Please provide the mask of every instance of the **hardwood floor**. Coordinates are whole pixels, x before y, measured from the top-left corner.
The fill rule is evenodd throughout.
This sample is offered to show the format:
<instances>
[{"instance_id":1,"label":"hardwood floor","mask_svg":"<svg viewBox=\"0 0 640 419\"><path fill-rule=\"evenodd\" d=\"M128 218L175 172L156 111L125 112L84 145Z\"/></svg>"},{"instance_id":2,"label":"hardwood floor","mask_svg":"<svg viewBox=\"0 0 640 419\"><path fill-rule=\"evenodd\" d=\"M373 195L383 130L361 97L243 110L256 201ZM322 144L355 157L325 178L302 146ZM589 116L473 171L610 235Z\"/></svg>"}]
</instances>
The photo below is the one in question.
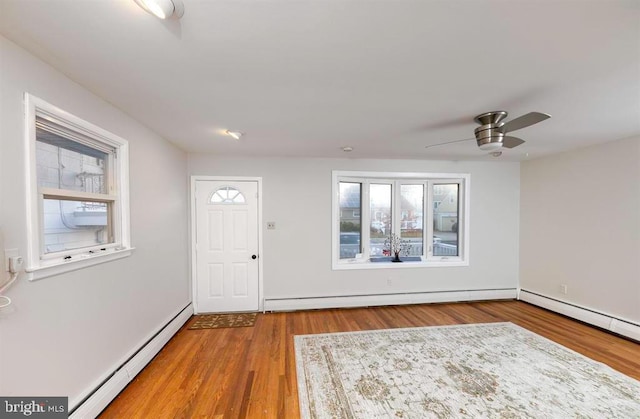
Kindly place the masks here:
<instances>
[{"instance_id":1,"label":"hardwood floor","mask_svg":"<svg viewBox=\"0 0 640 419\"><path fill-rule=\"evenodd\" d=\"M380 307L368 308L321 310L260 314L253 328L187 330L184 326L158 355L108 407L100 418L293 418L299 417L293 339L293 335L406 327L510 321L640 380L640 345L525 303L516 301L505 301Z\"/></svg>"}]
</instances>

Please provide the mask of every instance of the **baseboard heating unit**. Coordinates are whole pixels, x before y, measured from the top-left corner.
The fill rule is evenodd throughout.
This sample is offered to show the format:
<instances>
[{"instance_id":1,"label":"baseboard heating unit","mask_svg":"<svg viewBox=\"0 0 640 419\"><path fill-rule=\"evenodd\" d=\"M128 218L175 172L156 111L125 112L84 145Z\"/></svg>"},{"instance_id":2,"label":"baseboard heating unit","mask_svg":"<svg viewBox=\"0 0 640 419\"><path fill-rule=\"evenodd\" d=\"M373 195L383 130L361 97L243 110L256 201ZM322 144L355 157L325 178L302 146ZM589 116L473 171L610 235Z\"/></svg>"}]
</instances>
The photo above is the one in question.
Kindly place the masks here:
<instances>
[{"instance_id":1,"label":"baseboard heating unit","mask_svg":"<svg viewBox=\"0 0 640 419\"><path fill-rule=\"evenodd\" d=\"M566 302L543 295L522 289L520 291L518 299L529 303L567 316L626 337L640 342L640 325L633 322L591 309Z\"/></svg>"},{"instance_id":2,"label":"baseboard heating unit","mask_svg":"<svg viewBox=\"0 0 640 419\"><path fill-rule=\"evenodd\" d=\"M193 307L191 303L183 309L151 338L147 343L140 348L106 380L100 385L85 399L73 407L74 403L70 403L71 413L69 417L73 419L84 419L97 417L107 406L135 377L155 356L174 335L187 321L193 314Z\"/></svg>"},{"instance_id":3,"label":"baseboard heating unit","mask_svg":"<svg viewBox=\"0 0 640 419\"><path fill-rule=\"evenodd\" d=\"M284 311L313 309L359 307L393 305L452 302L491 300L512 299L517 298L517 290L513 288L503 289L473 290L429 292L384 294L370 295L334 296L320 297L282 298L264 298L264 311Z\"/></svg>"}]
</instances>

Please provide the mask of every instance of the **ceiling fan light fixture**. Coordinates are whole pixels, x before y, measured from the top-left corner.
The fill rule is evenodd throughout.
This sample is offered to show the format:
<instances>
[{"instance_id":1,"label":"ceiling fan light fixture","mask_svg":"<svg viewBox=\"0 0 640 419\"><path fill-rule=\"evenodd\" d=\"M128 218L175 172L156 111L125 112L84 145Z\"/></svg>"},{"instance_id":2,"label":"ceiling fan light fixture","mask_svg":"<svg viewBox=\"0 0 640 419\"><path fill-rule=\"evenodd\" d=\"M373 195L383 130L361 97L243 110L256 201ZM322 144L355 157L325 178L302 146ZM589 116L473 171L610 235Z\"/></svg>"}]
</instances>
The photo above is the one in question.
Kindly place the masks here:
<instances>
[{"instance_id":1,"label":"ceiling fan light fixture","mask_svg":"<svg viewBox=\"0 0 640 419\"><path fill-rule=\"evenodd\" d=\"M175 18L180 19L184 14L184 6L181 0L133 0L146 11L161 19Z\"/></svg>"},{"instance_id":2,"label":"ceiling fan light fixture","mask_svg":"<svg viewBox=\"0 0 640 419\"><path fill-rule=\"evenodd\" d=\"M503 145L502 142L486 142L488 143L480 144L479 146L480 150L492 152L490 151L501 149Z\"/></svg>"}]
</instances>

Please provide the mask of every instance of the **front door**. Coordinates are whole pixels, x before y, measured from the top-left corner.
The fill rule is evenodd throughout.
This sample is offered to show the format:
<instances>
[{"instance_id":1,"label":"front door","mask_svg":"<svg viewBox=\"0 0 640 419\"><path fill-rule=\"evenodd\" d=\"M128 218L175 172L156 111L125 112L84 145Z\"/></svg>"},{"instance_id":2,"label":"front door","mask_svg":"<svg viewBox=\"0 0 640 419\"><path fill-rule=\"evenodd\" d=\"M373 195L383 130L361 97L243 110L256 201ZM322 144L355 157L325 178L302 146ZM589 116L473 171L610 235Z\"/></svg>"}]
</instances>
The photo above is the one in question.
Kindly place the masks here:
<instances>
[{"instance_id":1,"label":"front door","mask_svg":"<svg viewBox=\"0 0 640 419\"><path fill-rule=\"evenodd\" d=\"M195 185L196 208L195 243L196 259L195 268L196 272L195 289L196 313L217 312L257 311L259 307L258 230L258 181L240 181L196 180Z\"/></svg>"}]
</instances>

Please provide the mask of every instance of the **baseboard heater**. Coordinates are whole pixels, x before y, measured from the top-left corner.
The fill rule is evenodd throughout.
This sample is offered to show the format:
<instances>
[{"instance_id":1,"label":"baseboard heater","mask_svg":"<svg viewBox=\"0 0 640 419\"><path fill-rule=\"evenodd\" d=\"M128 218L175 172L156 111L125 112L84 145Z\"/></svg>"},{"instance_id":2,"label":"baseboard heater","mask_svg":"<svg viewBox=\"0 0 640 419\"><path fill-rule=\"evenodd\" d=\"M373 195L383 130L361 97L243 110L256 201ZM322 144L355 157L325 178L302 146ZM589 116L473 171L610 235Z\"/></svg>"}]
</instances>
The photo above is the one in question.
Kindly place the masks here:
<instances>
[{"instance_id":1,"label":"baseboard heater","mask_svg":"<svg viewBox=\"0 0 640 419\"><path fill-rule=\"evenodd\" d=\"M640 342L640 325L627 320L621 319L611 315L563 301L534 292L522 289L520 291L518 299L532 304L567 316L626 337Z\"/></svg>"},{"instance_id":2,"label":"baseboard heater","mask_svg":"<svg viewBox=\"0 0 640 419\"><path fill-rule=\"evenodd\" d=\"M108 379L101 385L88 397L74 409L69 417L73 419L84 419L97 417L107 406L126 386L143 369L186 322L193 314L193 305L190 303L145 344Z\"/></svg>"},{"instance_id":3,"label":"baseboard heater","mask_svg":"<svg viewBox=\"0 0 640 419\"><path fill-rule=\"evenodd\" d=\"M517 290L513 287L503 289L463 290L428 292L402 293L367 295L313 297L265 298L263 307L265 311L285 311L311 309L358 307L412 304L467 301L513 299L517 298Z\"/></svg>"}]
</instances>

